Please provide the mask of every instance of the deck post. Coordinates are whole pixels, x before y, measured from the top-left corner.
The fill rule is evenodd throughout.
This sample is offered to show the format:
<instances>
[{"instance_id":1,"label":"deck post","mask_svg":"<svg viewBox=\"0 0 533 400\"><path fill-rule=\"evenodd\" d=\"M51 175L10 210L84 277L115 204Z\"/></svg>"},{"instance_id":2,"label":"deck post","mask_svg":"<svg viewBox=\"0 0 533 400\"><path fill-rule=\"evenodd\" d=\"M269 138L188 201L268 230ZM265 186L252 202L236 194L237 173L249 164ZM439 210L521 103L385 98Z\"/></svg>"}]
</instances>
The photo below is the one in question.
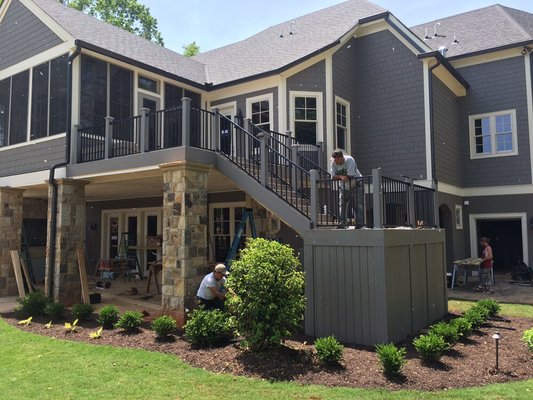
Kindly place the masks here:
<instances>
[{"instance_id":1,"label":"deck post","mask_svg":"<svg viewBox=\"0 0 533 400\"><path fill-rule=\"evenodd\" d=\"M407 189L408 211L408 221L409 225L413 228L416 228L417 224L415 210L415 202L414 183L413 178L409 177L407 180L409 185Z\"/></svg>"},{"instance_id":2,"label":"deck post","mask_svg":"<svg viewBox=\"0 0 533 400\"><path fill-rule=\"evenodd\" d=\"M310 208L310 221L312 229L317 227L318 217L318 187L317 183L318 177L318 171L315 169L310 169L310 193L311 197Z\"/></svg>"},{"instance_id":3,"label":"deck post","mask_svg":"<svg viewBox=\"0 0 533 400\"><path fill-rule=\"evenodd\" d=\"M148 146L149 140L148 136L149 132L148 125L148 120L147 116L150 110L149 108L142 108L141 110L140 129L140 139L139 137L140 142L139 144L141 153L148 151Z\"/></svg>"},{"instance_id":4,"label":"deck post","mask_svg":"<svg viewBox=\"0 0 533 400\"><path fill-rule=\"evenodd\" d=\"M213 111L211 129L211 142L212 150L216 151L220 149L220 118L219 109L214 107Z\"/></svg>"},{"instance_id":5,"label":"deck post","mask_svg":"<svg viewBox=\"0 0 533 400\"><path fill-rule=\"evenodd\" d=\"M382 228L383 222L383 198L382 177L382 173L381 168L372 169L373 202L373 224L374 228Z\"/></svg>"},{"instance_id":6,"label":"deck post","mask_svg":"<svg viewBox=\"0 0 533 400\"><path fill-rule=\"evenodd\" d=\"M269 134L266 132L260 132L257 136L260 140L260 181L263 186L267 186L267 181L268 159L267 145L269 138Z\"/></svg>"},{"instance_id":7,"label":"deck post","mask_svg":"<svg viewBox=\"0 0 533 400\"><path fill-rule=\"evenodd\" d=\"M190 146L191 141L190 138L191 134L190 123L191 117L190 119L191 105L191 99L187 97L183 97L182 100L182 146Z\"/></svg>"},{"instance_id":8,"label":"deck post","mask_svg":"<svg viewBox=\"0 0 533 400\"><path fill-rule=\"evenodd\" d=\"M70 163L73 164L77 164L79 160L81 153L81 140L79 131L80 125L76 124L74 125L73 125L71 130L70 157Z\"/></svg>"},{"instance_id":9,"label":"deck post","mask_svg":"<svg viewBox=\"0 0 533 400\"><path fill-rule=\"evenodd\" d=\"M105 117L105 146L104 153L105 159L110 159L113 155L113 130L112 123L114 119L114 118L110 116L106 116L108 117Z\"/></svg>"}]
</instances>

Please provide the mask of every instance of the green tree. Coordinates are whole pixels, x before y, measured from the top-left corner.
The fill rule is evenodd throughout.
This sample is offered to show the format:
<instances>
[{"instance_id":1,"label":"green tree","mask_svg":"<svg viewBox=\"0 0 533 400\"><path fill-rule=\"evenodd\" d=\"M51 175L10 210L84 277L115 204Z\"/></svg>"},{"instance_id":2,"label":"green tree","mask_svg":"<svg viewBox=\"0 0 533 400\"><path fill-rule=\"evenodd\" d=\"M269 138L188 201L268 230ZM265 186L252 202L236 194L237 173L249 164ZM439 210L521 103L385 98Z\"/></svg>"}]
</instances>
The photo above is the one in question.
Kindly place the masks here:
<instances>
[{"instance_id":1,"label":"green tree","mask_svg":"<svg viewBox=\"0 0 533 400\"><path fill-rule=\"evenodd\" d=\"M187 45L183 46L184 52L183 50L183 55L186 57L191 57L196 55L200 53L200 48L196 43L194 40L193 42Z\"/></svg>"},{"instance_id":2,"label":"green tree","mask_svg":"<svg viewBox=\"0 0 533 400\"><path fill-rule=\"evenodd\" d=\"M135 34L160 45L164 47L164 41L157 27L157 21L150 13L149 8L141 4L136 0L57 0L61 3L69 6L127 31Z\"/></svg>"}]
</instances>

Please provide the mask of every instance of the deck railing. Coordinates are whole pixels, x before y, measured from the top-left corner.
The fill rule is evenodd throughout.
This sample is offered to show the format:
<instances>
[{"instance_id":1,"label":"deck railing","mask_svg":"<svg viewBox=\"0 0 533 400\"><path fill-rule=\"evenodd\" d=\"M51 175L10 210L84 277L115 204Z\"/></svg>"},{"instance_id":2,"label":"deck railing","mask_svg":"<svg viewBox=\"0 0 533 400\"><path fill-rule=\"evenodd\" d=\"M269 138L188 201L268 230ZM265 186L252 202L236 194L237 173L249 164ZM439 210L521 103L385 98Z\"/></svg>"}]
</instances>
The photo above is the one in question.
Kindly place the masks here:
<instances>
[{"instance_id":1,"label":"deck railing","mask_svg":"<svg viewBox=\"0 0 533 400\"><path fill-rule=\"evenodd\" d=\"M76 127L72 145L71 162L80 163L160 150L180 146L191 146L218 152L247 173L250 177L276 194L290 206L308 218L312 227L353 226L357 228L366 227L432 227L436 225L435 206L435 193L433 189L417 185L409 178L394 178L382 176L380 169L373 170L372 176L366 176L346 182L332 180L328 172L320 164L320 147L295 143L291 135L265 131L251 123L250 119L245 119L237 123L216 111L209 111L191 106L191 99L183 98L181 106L157 111L142 109L141 115L121 120L106 117L104 125L91 128Z\"/></svg>"}]
</instances>

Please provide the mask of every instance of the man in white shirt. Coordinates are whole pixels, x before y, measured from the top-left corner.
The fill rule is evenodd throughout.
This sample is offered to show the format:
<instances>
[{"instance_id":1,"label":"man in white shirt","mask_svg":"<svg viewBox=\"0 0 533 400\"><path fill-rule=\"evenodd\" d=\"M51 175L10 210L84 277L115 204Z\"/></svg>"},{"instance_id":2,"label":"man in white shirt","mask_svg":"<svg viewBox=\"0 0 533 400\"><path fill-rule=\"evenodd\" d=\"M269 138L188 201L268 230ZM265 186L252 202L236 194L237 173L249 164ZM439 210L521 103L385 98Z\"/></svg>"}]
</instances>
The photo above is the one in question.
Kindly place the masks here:
<instances>
[{"instance_id":1,"label":"man in white shirt","mask_svg":"<svg viewBox=\"0 0 533 400\"><path fill-rule=\"evenodd\" d=\"M216 309L223 310L224 308L224 302L226 295L224 287L228 273L224 264L219 264L215 266L214 271L205 276L202 281L197 292L198 299L207 311L208 310Z\"/></svg>"},{"instance_id":2,"label":"man in white shirt","mask_svg":"<svg viewBox=\"0 0 533 400\"><path fill-rule=\"evenodd\" d=\"M358 169L354 158L349 155L343 153L340 149L333 150L330 166L330 172L332 179L341 181L339 184L339 226L346 226L355 202L358 210L358 214L362 214L362 203L363 199L358 195L362 193L362 189L357 189L358 179L363 176ZM362 219L362 215L357 215L358 219Z\"/></svg>"}]
</instances>

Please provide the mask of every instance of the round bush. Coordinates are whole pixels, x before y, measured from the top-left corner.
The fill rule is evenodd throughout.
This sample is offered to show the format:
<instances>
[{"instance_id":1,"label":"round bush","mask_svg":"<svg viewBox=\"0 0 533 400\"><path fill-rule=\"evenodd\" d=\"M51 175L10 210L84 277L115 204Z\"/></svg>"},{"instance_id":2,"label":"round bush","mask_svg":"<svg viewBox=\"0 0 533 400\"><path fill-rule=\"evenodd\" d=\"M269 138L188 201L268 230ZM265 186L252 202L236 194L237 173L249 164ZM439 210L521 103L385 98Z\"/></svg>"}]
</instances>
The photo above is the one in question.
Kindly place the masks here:
<instances>
[{"instance_id":1,"label":"round bush","mask_svg":"<svg viewBox=\"0 0 533 400\"><path fill-rule=\"evenodd\" d=\"M77 303L79 304L74 304L72 307L72 311L71 311L74 318L80 320L88 320L91 316L94 311L94 306L90 304Z\"/></svg>"},{"instance_id":2,"label":"round bush","mask_svg":"<svg viewBox=\"0 0 533 400\"><path fill-rule=\"evenodd\" d=\"M105 305L100 311L97 320L105 329L111 329L119 319L119 310L116 306L112 305Z\"/></svg>"},{"instance_id":3,"label":"round bush","mask_svg":"<svg viewBox=\"0 0 533 400\"><path fill-rule=\"evenodd\" d=\"M19 304L19 309L25 317L35 317L44 315L47 304L51 301L44 293L39 291L29 293L23 298L16 299Z\"/></svg>"},{"instance_id":4,"label":"round bush","mask_svg":"<svg viewBox=\"0 0 533 400\"><path fill-rule=\"evenodd\" d=\"M64 304L51 302L46 305L45 310L45 314L52 318L52 320L55 320L62 319L64 315L65 310L65 306L63 305Z\"/></svg>"},{"instance_id":5,"label":"round bush","mask_svg":"<svg viewBox=\"0 0 533 400\"><path fill-rule=\"evenodd\" d=\"M481 307L486 309L490 318L497 316L500 310L501 310L501 306L499 302L495 300L491 299L483 299L476 302L476 306Z\"/></svg>"},{"instance_id":6,"label":"round bush","mask_svg":"<svg viewBox=\"0 0 533 400\"><path fill-rule=\"evenodd\" d=\"M405 357L407 352L405 348L399 348L392 344L384 344L376 345L376 351L379 359L382 365L384 373L391 376L397 376L401 375L401 370L406 363Z\"/></svg>"},{"instance_id":7,"label":"round bush","mask_svg":"<svg viewBox=\"0 0 533 400\"><path fill-rule=\"evenodd\" d=\"M143 321L143 317L142 313L135 311L126 311L119 319L115 326L129 332L133 331L139 328Z\"/></svg>"},{"instance_id":8,"label":"round bush","mask_svg":"<svg viewBox=\"0 0 533 400\"><path fill-rule=\"evenodd\" d=\"M533 352L533 328L532 328L525 331L522 339L526 344L529 350L529 351Z\"/></svg>"},{"instance_id":9,"label":"round bush","mask_svg":"<svg viewBox=\"0 0 533 400\"><path fill-rule=\"evenodd\" d=\"M245 338L245 342L250 349L254 351L280 346L283 340L300 327L305 307L304 288L304 275L299 261L291 248L278 242L259 238L248 239L246 247L241 251L239 260L233 262L227 284L229 289L227 305L231 313L235 316L239 333Z\"/></svg>"},{"instance_id":10,"label":"round bush","mask_svg":"<svg viewBox=\"0 0 533 400\"><path fill-rule=\"evenodd\" d=\"M158 337L165 337L169 335L175 331L177 326L176 320L171 317L167 315L163 315L152 322L151 327L156 333Z\"/></svg>"},{"instance_id":11,"label":"round bush","mask_svg":"<svg viewBox=\"0 0 533 400\"><path fill-rule=\"evenodd\" d=\"M444 339L447 344L451 346L458 341L461 336L456 325L450 323L440 322L431 327L430 332L440 336Z\"/></svg>"},{"instance_id":12,"label":"round bush","mask_svg":"<svg viewBox=\"0 0 533 400\"><path fill-rule=\"evenodd\" d=\"M455 327L458 333L461 337L466 336L472 331L472 324L467 318L463 317L457 317L459 318L455 318L449 323Z\"/></svg>"},{"instance_id":13,"label":"round bush","mask_svg":"<svg viewBox=\"0 0 533 400\"><path fill-rule=\"evenodd\" d=\"M232 325L228 314L220 310L206 310L201 307L188 314L188 319L184 327L184 332L187 339L193 344L197 346L204 347L211 346L222 342L228 338L232 332Z\"/></svg>"},{"instance_id":14,"label":"round bush","mask_svg":"<svg viewBox=\"0 0 533 400\"><path fill-rule=\"evenodd\" d=\"M472 324L472 329L476 329L482 326L486 322L488 315L488 311L486 308L478 306L473 306L465 312L463 316Z\"/></svg>"},{"instance_id":15,"label":"round bush","mask_svg":"<svg viewBox=\"0 0 533 400\"><path fill-rule=\"evenodd\" d=\"M343 354L344 346L337 341L333 336L327 336L329 337L319 338L315 341L315 348L317 357L321 363L328 364L336 364L340 362Z\"/></svg>"},{"instance_id":16,"label":"round bush","mask_svg":"<svg viewBox=\"0 0 533 400\"><path fill-rule=\"evenodd\" d=\"M418 338L413 341L413 344L417 352L424 362L436 361L442 356L445 351L449 349L448 345L442 337L433 333L429 333L426 335L422 335Z\"/></svg>"}]
</instances>

